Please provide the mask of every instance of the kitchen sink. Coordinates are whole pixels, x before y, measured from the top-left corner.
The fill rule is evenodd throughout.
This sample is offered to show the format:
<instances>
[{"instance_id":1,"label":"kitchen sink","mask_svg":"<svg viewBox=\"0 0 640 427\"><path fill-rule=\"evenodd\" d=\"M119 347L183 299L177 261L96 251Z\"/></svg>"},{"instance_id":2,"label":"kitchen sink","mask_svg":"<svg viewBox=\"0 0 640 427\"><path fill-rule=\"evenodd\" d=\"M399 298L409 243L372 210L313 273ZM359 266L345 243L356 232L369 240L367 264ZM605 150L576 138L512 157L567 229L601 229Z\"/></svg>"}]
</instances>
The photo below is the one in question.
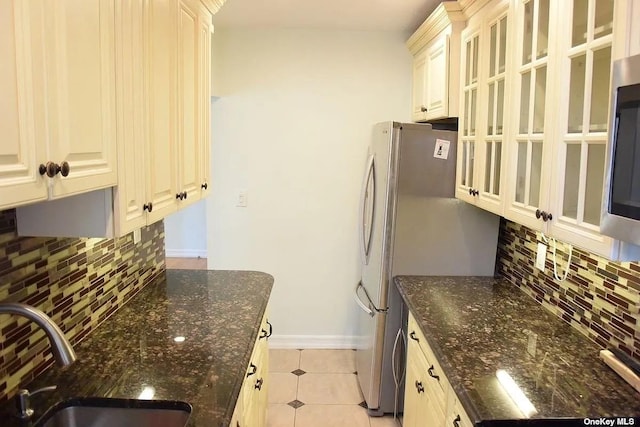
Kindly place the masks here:
<instances>
[{"instance_id":1,"label":"kitchen sink","mask_svg":"<svg viewBox=\"0 0 640 427\"><path fill-rule=\"evenodd\" d=\"M75 398L61 402L49 409L35 425L37 427L109 427L113 426L124 427L184 427L187 423L192 410L191 406L186 402L101 398Z\"/></svg>"}]
</instances>

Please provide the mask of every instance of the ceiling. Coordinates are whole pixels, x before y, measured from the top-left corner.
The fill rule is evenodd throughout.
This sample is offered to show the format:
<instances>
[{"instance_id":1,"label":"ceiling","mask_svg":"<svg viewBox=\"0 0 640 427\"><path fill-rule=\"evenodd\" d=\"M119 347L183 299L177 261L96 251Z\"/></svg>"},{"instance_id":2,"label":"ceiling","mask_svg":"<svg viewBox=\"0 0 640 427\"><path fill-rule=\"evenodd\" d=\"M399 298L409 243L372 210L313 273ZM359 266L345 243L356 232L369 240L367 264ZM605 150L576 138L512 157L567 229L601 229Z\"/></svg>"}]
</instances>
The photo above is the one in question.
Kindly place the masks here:
<instances>
[{"instance_id":1,"label":"ceiling","mask_svg":"<svg viewBox=\"0 0 640 427\"><path fill-rule=\"evenodd\" d=\"M437 0L268 0L228 0L214 18L214 26L244 28L248 27L289 28L307 28L376 31L400 31L412 33L436 7L441 2Z\"/></svg>"}]
</instances>

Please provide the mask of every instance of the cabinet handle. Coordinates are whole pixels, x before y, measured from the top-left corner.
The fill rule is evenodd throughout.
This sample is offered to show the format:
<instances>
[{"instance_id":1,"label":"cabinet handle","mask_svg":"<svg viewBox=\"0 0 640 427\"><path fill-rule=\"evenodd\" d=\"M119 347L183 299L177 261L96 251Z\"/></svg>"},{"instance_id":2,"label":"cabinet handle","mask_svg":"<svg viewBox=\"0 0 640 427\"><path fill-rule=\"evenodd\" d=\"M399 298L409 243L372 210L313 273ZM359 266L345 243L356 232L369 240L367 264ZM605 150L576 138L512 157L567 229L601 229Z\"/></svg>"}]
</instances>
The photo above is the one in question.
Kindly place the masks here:
<instances>
[{"instance_id":1,"label":"cabinet handle","mask_svg":"<svg viewBox=\"0 0 640 427\"><path fill-rule=\"evenodd\" d=\"M253 375L257 372L257 366L252 363L251 362L248 373L246 375L247 378Z\"/></svg>"},{"instance_id":2,"label":"cabinet handle","mask_svg":"<svg viewBox=\"0 0 640 427\"><path fill-rule=\"evenodd\" d=\"M439 381L439 376L434 374L434 365L431 365L429 369L428 367L428 372L429 376Z\"/></svg>"},{"instance_id":3,"label":"cabinet handle","mask_svg":"<svg viewBox=\"0 0 640 427\"><path fill-rule=\"evenodd\" d=\"M259 337L259 339L268 338L272 335L273 329L273 328L272 324L268 321L265 322L269 325L269 329L267 332L265 329L261 329L261 333Z\"/></svg>"},{"instance_id":4,"label":"cabinet handle","mask_svg":"<svg viewBox=\"0 0 640 427\"><path fill-rule=\"evenodd\" d=\"M143 211L149 211L147 212L151 213L153 209L153 205L152 202L150 202L143 205Z\"/></svg>"},{"instance_id":5,"label":"cabinet handle","mask_svg":"<svg viewBox=\"0 0 640 427\"><path fill-rule=\"evenodd\" d=\"M264 381L263 378L261 378L257 380L254 388L260 390L261 390L262 386Z\"/></svg>"},{"instance_id":6,"label":"cabinet handle","mask_svg":"<svg viewBox=\"0 0 640 427\"><path fill-rule=\"evenodd\" d=\"M425 106L421 106L421 112L427 112L428 110Z\"/></svg>"},{"instance_id":7,"label":"cabinet handle","mask_svg":"<svg viewBox=\"0 0 640 427\"><path fill-rule=\"evenodd\" d=\"M183 193L176 193L176 199L178 200L182 200L183 198Z\"/></svg>"},{"instance_id":8,"label":"cabinet handle","mask_svg":"<svg viewBox=\"0 0 640 427\"><path fill-rule=\"evenodd\" d=\"M422 393L424 392L424 388L422 384L423 383L416 380L415 382L415 386L417 390L418 393Z\"/></svg>"},{"instance_id":9,"label":"cabinet handle","mask_svg":"<svg viewBox=\"0 0 640 427\"><path fill-rule=\"evenodd\" d=\"M412 331L409 335L411 339L416 340L414 341L419 342L419 340L416 336L416 335L415 331Z\"/></svg>"},{"instance_id":10,"label":"cabinet handle","mask_svg":"<svg viewBox=\"0 0 640 427\"><path fill-rule=\"evenodd\" d=\"M453 423L454 427L460 427L461 416L460 418L460 416L459 413L453 421Z\"/></svg>"},{"instance_id":11,"label":"cabinet handle","mask_svg":"<svg viewBox=\"0 0 640 427\"><path fill-rule=\"evenodd\" d=\"M182 194L183 199L187 199L188 194L187 191L184 191Z\"/></svg>"},{"instance_id":12,"label":"cabinet handle","mask_svg":"<svg viewBox=\"0 0 640 427\"><path fill-rule=\"evenodd\" d=\"M201 187L203 190L207 190L208 186L207 182L204 182L201 186Z\"/></svg>"},{"instance_id":13,"label":"cabinet handle","mask_svg":"<svg viewBox=\"0 0 640 427\"><path fill-rule=\"evenodd\" d=\"M469 188L469 195L473 196L474 191L473 190L472 188Z\"/></svg>"},{"instance_id":14,"label":"cabinet handle","mask_svg":"<svg viewBox=\"0 0 640 427\"><path fill-rule=\"evenodd\" d=\"M267 320L266 323L267 323L269 327L269 331L267 337L268 338L272 335L273 331L273 327L271 323Z\"/></svg>"}]
</instances>

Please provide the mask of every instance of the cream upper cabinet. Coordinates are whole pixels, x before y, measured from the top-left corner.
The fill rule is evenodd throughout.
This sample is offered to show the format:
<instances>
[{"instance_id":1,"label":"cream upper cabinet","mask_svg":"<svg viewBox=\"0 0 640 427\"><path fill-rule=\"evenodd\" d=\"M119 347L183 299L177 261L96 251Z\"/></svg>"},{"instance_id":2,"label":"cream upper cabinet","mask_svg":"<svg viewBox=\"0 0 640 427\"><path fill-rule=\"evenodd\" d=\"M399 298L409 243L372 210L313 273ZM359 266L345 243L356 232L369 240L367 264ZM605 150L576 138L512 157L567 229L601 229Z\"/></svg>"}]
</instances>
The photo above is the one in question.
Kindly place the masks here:
<instances>
[{"instance_id":1,"label":"cream upper cabinet","mask_svg":"<svg viewBox=\"0 0 640 427\"><path fill-rule=\"evenodd\" d=\"M111 186L117 183L115 131L114 25L114 2L109 0L65 0L43 3L43 12L46 79L47 119L49 148L48 159L61 167L60 175L52 179L51 199Z\"/></svg>"},{"instance_id":2,"label":"cream upper cabinet","mask_svg":"<svg viewBox=\"0 0 640 427\"><path fill-rule=\"evenodd\" d=\"M103 0L65 0L58 2L3 2L1 53L4 61L0 86L2 109L2 129L6 131L6 141L0 149L0 208L7 208L46 199L52 199L112 186L117 182L115 126L114 33L114 2Z\"/></svg>"},{"instance_id":3,"label":"cream upper cabinet","mask_svg":"<svg viewBox=\"0 0 640 427\"><path fill-rule=\"evenodd\" d=\"M604 177L605 156L609 125L610 70L613 60L628 55L627 17L631 12L631 3L624 0L579 0L560 2L545 0L517 2L518 27L512 110L516 112L512 125L514 137L509 146L509 184L505 217L561 240L614 260L637 259L639 252L637 248L601 235L599 229Z\"/></svg>"},{"instance_id":4,"label":"cream upper cabinet","mask_svg":"<svg viewBox=\"0 0 640 427\"><path fill-rule=\"evenodd\" d=\"M465 19L457 2L442 2L427 19L409 39L406 44L414 56L413 69L412 107L412 120L418 122L457 116L458 112L458 89L460 32L464 26Z\"/></svg>"},{"instance_id":5,"label":"cream upper cabinet","mask_svg":"<svg viewBox=\"0 0 640 427\"><path fill-rule=\"evenodd\" d=\"M33 59L32 38L32 24L30 16L30 2L16 1L2 1L0 5L0 54L3 62L0 68L0 128L3 134L0 146L0 210L22 204L47 199L47 184L45 179L41 177L38 171L39 162L46 157L46 145L38 132L42 132L42 120L36 123L35 112L35 98L42 89L41 81L35 80L32 70ZM35 128L40 124L40 129Z\"/></svg>"},{"instance_id":6,"label":"cream upper cabinet","mask_svg":"<svg viewBox=\"0 0 640 427\"><path fill-rule=\"evenodd\" d=\"M512 11L509 2L496 0L485 5L481 12L470 18L467 27L462 33L461 86L458 162L456 185L456 197L498 214L502 214L504 199L504 173L506 162L507 125L510 119L507 94L511 83L508 78L510 56L513 26L511 22Z\"/></svg>"},{"instance_id":7,"label":"cream upper cabinet","mask_svg":"<svg viewBox=\"0 0 640 427\"><path fill-rule=\"evenodd\" d=\"M120 236L161 219L209 193L210 111L210 45L212 13L206 2L182 0L122 0L115 3L112 13L115 37L112 61L116 107L113 121L118 163L118 187L99 192L91 192L59 200L18 208L19 235L83 237L107 237ZM68 221L75 213L71 206L76 207L81 219ZM53 217L66 219L61 222L43 221Z\"/></svg>"}]
</instances>

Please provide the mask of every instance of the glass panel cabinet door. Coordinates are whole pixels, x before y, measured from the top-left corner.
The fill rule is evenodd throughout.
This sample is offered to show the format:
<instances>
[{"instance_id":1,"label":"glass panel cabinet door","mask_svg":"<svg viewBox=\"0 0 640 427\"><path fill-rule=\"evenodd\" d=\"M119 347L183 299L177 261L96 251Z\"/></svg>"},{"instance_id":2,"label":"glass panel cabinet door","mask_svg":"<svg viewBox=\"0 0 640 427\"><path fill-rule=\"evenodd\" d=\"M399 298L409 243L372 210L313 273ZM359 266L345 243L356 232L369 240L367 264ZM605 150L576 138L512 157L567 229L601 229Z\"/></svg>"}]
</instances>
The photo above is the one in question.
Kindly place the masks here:
<instances>
[{"instance_id":1,"label":"glass panel cabinet door","mask_svg":"<svg viewBox=\"0 0 640 427\"><path fill-rule=\"evenodd\" d=\"M513 165L508 178L509 187L506 216L537 229L543 229L543 221L536 216L536 211L543 211L547 208L548 178L548 162L544 161L545 153L550 152L548 145L550 141L546 135L548 131L546 106L547 86L549 63L550 0L530 0L525 2L517 2L516 11L516 34L515 39L517 43L515 82L513 93L518 101L514 105L514 135L509 142L510 164Z\"/></svg>"},{"instance_id":2,"label":"glass panel cabinet door","mask_svg":"<svg viewBox=\"0 0 640 427\"><path fill-rule=\"evenodd\" d=\"M566 2L571 8L566 11L566 16L571 18L571 24L567 26L564 37L569 41L562 51L562 59L569 67L561 87L567 87L569 93L563 107L562 121L559 126L558 145L558 178L555 183L558 193L556 200L558 220L568 226L597 232L599 228L604 175L605 154L607 139L610 84L610 71L612 62L613 24L614 0L575 0Z\"/></svg>"},{"instance_id":3,"label":"glass panel cabinet door","mask_svg":"<svg viewBox=\"0 0 640 427\"><path fill-rule=\"evenodd\" d=\"M482 137L479 141L482 145L482 166L484 170L480 177L483 182L479 185L481 193L479 204L488 205L483 207L492 210L491 205L501 208L501 195L502 191L501 184L505 114L505 91L507 55L508 10L488 23L488 30L486 40L489 44L484 46L483 57L489 58L482 65L486 74L482 75L483 94L487 97L486 108L483 112Z\"/></svg>"},{"instance_id":4,"label":"glass panel cabinet door","mask_svg":"<svg viewBox=\"0 0 640 427\"><path fill-rule=\"evenodd\" d=\"M462 107L460 113L460 124L457 181L456 193L459 198L469 201L474 201L476 188L474 172L475 172L474 164L476 152L476 141L477 133L476 118L478 102L478 70L479 36L477 32L465 38L463 34L462 75Z\"/></svg>"}]
</instances>

